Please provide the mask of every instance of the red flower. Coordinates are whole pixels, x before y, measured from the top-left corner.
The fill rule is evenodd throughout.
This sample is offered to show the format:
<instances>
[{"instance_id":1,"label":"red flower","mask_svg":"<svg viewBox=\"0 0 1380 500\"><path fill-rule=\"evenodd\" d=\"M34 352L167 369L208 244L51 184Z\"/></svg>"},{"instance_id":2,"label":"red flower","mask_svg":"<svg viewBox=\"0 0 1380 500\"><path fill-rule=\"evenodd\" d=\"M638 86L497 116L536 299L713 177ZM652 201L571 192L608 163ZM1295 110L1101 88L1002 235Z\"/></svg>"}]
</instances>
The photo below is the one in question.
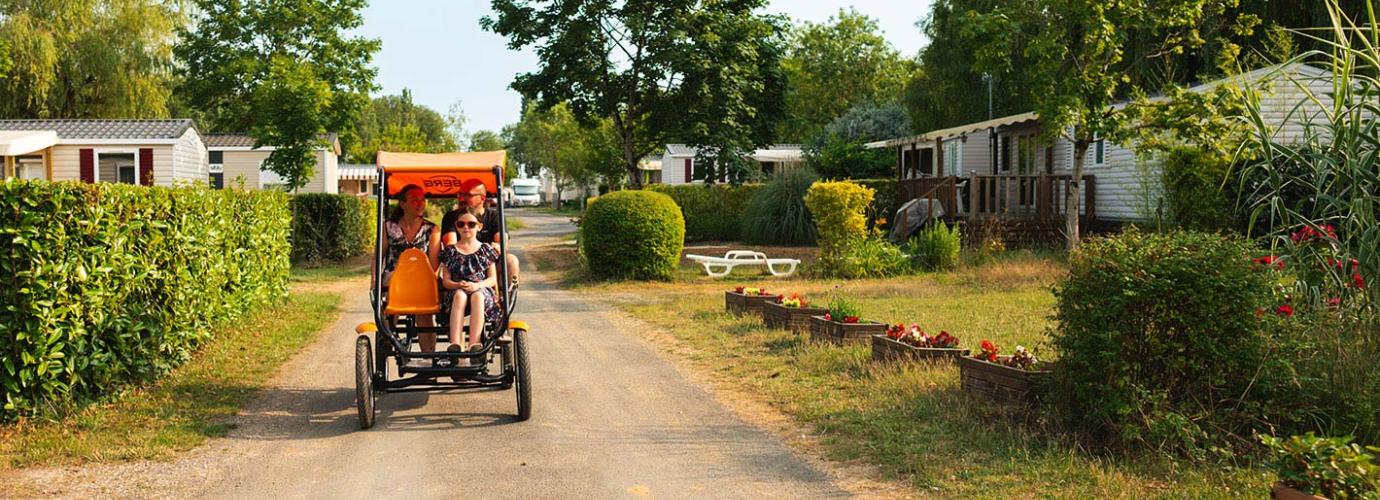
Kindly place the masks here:
<instances>
[{"instance_id":1,"label":"red flower","mask_svg":"<svg viewBox=\"0 0 1380 500\"><path fill-rule=\"evenodd\" d=\"M779 294L777 297L776 302L779 303L783 303L785 299L785 298L784 294Z\"/></svg>"},{"instance_id":2,"label":"red flower","mask_svg":"<svg viewBox=\"0 0 1380 500\"><path fill-rule=\"evenodd\" d=\"M1257 265L1264 267L1268 267L1273 266L1277 269L1283 270L1284 266L1284 263L1282 259L1272 255L1268 255L1253 259L1252 262Z\"/></svg>"},{"instance_id":3,"label":"red flower","mask_svg":"<svg viewBox=\"0 0 1380 500\"><path fill-rule=\"evenodd\" d=\"M1358 289L1363 289L1365 286L1365 281L1362 275L1358 271L1352 275L1352 282L1354 286Z\"/></svg>"},{"instance_id":4,"label":"red flower","mask_svg":"<svg viewBox=\"0 0 1380 500\"><path fill-rule=\"evenodd\" d=\"M999 350L997 346L988 340L981 340L980 345L982 352L978 357L978 359L982 359L991 362L996 362Z\"/></svg>"},{"instance_id":5,"label":"red flower","mask_svg":"<svg viewBox=\"0 0 1380 500\"><path fill-rule=\"evenodd\" d=\"M826 312L823 317L826 321L832 320L832 318L831 313L827 312Z\"/></svg>"},{"instance_id":6,"label":"red flower","mask_svg":"<svg viewBox=\"0 0 1380 500\"><path fill-rule=\"evenodd\" d=\"M1335 308L1340 306L1341 300L1339 297L1331 297L1326 300L1326 304L1331 308Z\"/></svg>"},{"instance_id":7,"label":"red flower","mask_svg":"<svg viewBox=\"0 0 1380 500\"><path fill-rule=\"evenodd\" d=\"M843 320L844 323L858 323L860 319L856 316L846 316Z\"/></svg>"},{"instance_id":8,"label":"red flower","mask_svg":"<svg viewBox=\"0 0 1380 500\"><path fill-rule=\"evenodd\" d=\"M1294 310L1291 305L1285 304L1276 308L1275 313L1282 316L1291 317L1294 315Z\"/></svg>"}]
</instances>

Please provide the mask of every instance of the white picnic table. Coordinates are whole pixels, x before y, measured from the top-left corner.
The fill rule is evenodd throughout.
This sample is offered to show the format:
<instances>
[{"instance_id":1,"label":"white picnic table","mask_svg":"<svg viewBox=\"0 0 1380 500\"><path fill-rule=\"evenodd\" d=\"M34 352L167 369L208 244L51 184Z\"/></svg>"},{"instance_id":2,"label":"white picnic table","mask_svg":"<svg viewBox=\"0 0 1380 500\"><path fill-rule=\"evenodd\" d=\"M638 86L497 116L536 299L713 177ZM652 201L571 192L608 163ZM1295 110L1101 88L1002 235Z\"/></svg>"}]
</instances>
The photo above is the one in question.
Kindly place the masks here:
<instances>
[{"instance_id":1,"label":"white picnic table","mask_svg":"<svg viewBox=\"0 0 1380 500\"><path fill-rule=\"evenodd\" d=\"M764 266L766 270L774 276L781 277L788 277L793 275L801 261L797 259L777 258L768 258L764 252L745 250L730 250L722 257L687 254L686 258L701 264L710 277L721 278L730 274L735 267L742 266Z\"/></svg>"}]
</instances>

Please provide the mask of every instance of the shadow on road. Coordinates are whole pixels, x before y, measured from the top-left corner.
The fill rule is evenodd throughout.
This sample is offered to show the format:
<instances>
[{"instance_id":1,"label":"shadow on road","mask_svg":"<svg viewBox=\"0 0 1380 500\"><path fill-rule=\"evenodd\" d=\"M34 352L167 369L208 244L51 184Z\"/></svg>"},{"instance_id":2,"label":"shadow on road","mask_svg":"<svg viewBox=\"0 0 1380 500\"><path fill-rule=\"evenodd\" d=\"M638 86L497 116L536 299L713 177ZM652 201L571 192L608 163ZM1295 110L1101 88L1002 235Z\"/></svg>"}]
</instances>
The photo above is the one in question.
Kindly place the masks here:
<instances>
[{"instance_id":1,"label":"shadow on road","mask_svg":"<svg viewBox=\"0 0 1380 500\"><path fill-rule=\"evenodd\" d=\"M304 440L334 437L360 431L353 389L312 389L279 388L263 390L260 402L236 418L237 427L228 437L235 439L258 440ZM448 413L410 413L427 406L433 395L484 391L493 389L455 389L441 391L400 393L383 395L377 401L378 414L376 425L370 432L426 431L486 427L516 423L516 416L509 414L474 412Z\"/></svg>"}]
</instances>

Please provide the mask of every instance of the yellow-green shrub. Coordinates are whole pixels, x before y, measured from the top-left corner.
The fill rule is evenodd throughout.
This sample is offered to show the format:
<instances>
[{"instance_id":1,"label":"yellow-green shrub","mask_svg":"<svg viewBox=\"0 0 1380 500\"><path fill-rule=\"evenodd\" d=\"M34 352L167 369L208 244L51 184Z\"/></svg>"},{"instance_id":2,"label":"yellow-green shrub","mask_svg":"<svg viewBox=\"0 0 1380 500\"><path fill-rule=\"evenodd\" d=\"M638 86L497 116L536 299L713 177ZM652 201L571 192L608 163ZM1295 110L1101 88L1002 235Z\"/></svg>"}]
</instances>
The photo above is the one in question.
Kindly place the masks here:
<instances>
[{"instance_id":1,"label":"yellow-green shrub","mask_svg":"<svg viewBox=\"0 0 1380 500\"><path fill-rule=\"evenodd\" d=\"M816 222L818 230L819 254L819 264L826 269L837 267L842 264L847 257L849 247L866 239L868 235L865 212L875 193L873 189L865 187L849 181L821 181L813 184L806 193L805 203Z\"/></svg>"},{"instance_id":2,"label":"yellow-green shrub","mask_svg":"<svg viewBox=\"0 0 1380 500\"><path fill-rule=\"evenodd\" d=\"M117 184L9 180L0 184L0 272L7 284L0 291L0 420L9 420L50 407L78 404L118 391L124 385L149 380L186 360L217 326L285 295L289 261L290 214L286 194L272 191L211 190L203 187L151 188Z\"/></svg>"}]
</instances>

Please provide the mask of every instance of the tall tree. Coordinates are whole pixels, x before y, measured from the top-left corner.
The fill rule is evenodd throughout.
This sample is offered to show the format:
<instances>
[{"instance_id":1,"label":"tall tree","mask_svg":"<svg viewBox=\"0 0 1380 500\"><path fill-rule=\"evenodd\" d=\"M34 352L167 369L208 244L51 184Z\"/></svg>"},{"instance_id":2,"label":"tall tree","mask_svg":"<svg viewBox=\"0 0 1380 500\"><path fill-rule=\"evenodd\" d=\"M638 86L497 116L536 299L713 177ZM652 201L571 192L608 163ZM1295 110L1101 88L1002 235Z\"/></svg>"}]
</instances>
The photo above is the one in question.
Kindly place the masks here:
<instances>
[{"instance_id":1,"label":"tall tree","mask_svg":"<svg viewBox=\"0 0 1380 500\"><path fill-rule=\"evenodd\" d=\"M414 103L410 90L404 88L401 94L375 97L365 107L352 130L342 134L341 141L349 161L356 163L373 163L378 150L424 152L439 152L454 151L458 149L458 143L451 131L449 119L433 109Z\"/></svg>"},{"instance_id":2,"label":"tall tree","mask_svg":"<svg viewBox=\"0 0 1380 500\"><path fill-rule=\"evenodd\" d=\"M175 50L184 82L178 87L189 105L205 111L214 129L245 131L254 138L257 146L276 146L265 162L265 168L279 174L293 189L303 186L314 172L314 148L322 145L324 133L350 129L368 100L376 70L369 65L373 54L380 47L377 40L348 36L348 32L361 26L365 0L273 0L247 1L193 0L199 12L195 31L181 30L182 43Z\"/></svg>"},{"instance_id":3,"label":"tall tree","mask_svg":"<svg viewBox=\"0 0 1380 500\"><path fill-rule=\"evenodd\" d=\"M591 127L581 123L565 103L559 103L545 110L530 101L525 107L521 120L509 129L507 142L511 162L521 165L527 176L535 176L544 171L552 180L558 191L574 187L587 190L602 180L608 183L618 182L624 174L621 164L618 160L621 148L610 121L606 119ZM559 193L553 203L559 208Z\"/></svg>"},{"instance_id":4,"label":"tall tree","mask_svg":"<svg viewBox=\"0 0 1380 500\"><path fill-rule=\"evenodd\" d=\"M823 127L855 106L900 101L905 84L917 74L918 66L913 58L903 57L883 36L876 20L849 8L839 12L823 24L805 23L796 27L791 33L788 53L782 63L787 79L786 106L788 119L782 121L779 128L781 137L788 142L803 142L817 134Z\"/></svg>"},{"instance_id":5,"label":"tall tree","mask_svg":"<svg viewBox=\"0 0 1380 500\"><path fill-rule=\"evenodd\" d=\"M478 130L470 135L467 149L470 151L490 151L504 149L506 148L506 143L503 137L498 133L488 130Z\"/></svg>"},{"instance_id":6,"label":"tall tree","mask_svg":"<svg viewBox=\"0 0 1380 500\"><path fill-rule=\"evenodd\" d=\"M986 14L998 6L1011 2L1004 0L935 0L928 15L916 24L930 41L919 54L920 70L907 82L903 98L915 132L925 132L985 120L989 117L989 83L991 87L991 116L1003 116L1030 111L1029 90L1020 74L1023 69L1013 60L1012 66L999 72L987 67L988 78L984 78L984 69L976 68L972 63L985 41L967 29L969 13Z\"/></svg>"},{"instance_id":7,"label":"tall tree","mask_svg":"<svg viewBox=\"0 0 1380 500\"><path fill-rule=\"evenodd\" d=\"M705 38L720 35L698 28L724 24L702 22L720 15L739 20L755 16L752 11L764 4L764 0L491 0L496 16L483 18L483 27L508 38L512 49L535 46L542 65L537 71L519 75L511 86L545 108L565 101L575 116L588 125L608 117L621 145L620 160L632 187L640 187L637 162L660 147L669 133L686 125L679 115L683 111L682 84L689 79L700 83L712 91L738 96L724 101L751 100L750 88L733 78L717 78L713 74L721 68L736 68L748 62L721 59L756 52L752 50L723 50L699 66L687 64L693 51L713 42ZM769 40L745 40L745 43L760 44ZM735 101L735 106L751 106Z\"/></svg>"},{"instance_id":8,"label":"tall tree","mask_svg":"<svg viewBox=\"0 0 1380 500\"><path fill-rule=\"evenodd\" d=\"M176 1L88 0L53 0L49 1L0 1L0 42L0 69L9 68L0 75L0 116L11 118L157 118L167 116L171 71L171 54L175 29L185 22Z\"/></svg>"},{"instance_id":9,"label":"tall tree","mask_svg":"<svg viewBox=\"0 0 1380 500\"><path fill-rule=\"evenodd\" d=\"M687 33L690 47L681 58L684 77L679 91L680 126L674 134L677 139L697 149L698 162L706 168L696 169L700 179L712 183L720 179L735 183L744 181L750 172L745 155L774 141L777 125L785 115L785 77L781 63L784 52L785 20L777 18L752 16L747 11L702 10L687 15L684 28Z\"/></svg>"},{"instance_id":10,"label":"tall tree","mask_svg":"<svg viewBox=\"0 0 1380 500\"><path fill-rule=\"evenodd\" d=\"M1020 65L1045 134L1050 139L1061 137L1073 144L1073 175L1067 193L1065 231L1069 250L1079 245L1080 183L1089 146L1097 139L1120 133L1124 117L1123 110L1112 106L1125 95L1143 93L1147 84L1142 73L1131 72L1129 67L1143 63L1126 57L1137 40L1159 40L1159 48L1150 55L1165 58L1201 49L1206 43L1201 28L1205 18L1221 15L1237 6L1237 0L1174 0L1107 2L1100 0L1020 0L1007 3L986 14L972 16L973 33L990 41L978 51L980 65L1000 73ZM1240 22L1253 27L1254 19L1244 18Z\"/></svg>"},{"instance_id":11,"label":"tall tree","mask_svg":"<svg viewBox=\"0 0 1380 500\"><path fill-rule=\"evenodd\" d=\"M860 179L864 178L889 177L895 166L895 152L887 148L869 149L864 146L867 142L903 136L910 133L909 119L903 107L894 102L883 105L860 104L833 121L806 143L804 149L804 157L821 177L838 179L847 178Z\"/></svg>"}]
</instances>

